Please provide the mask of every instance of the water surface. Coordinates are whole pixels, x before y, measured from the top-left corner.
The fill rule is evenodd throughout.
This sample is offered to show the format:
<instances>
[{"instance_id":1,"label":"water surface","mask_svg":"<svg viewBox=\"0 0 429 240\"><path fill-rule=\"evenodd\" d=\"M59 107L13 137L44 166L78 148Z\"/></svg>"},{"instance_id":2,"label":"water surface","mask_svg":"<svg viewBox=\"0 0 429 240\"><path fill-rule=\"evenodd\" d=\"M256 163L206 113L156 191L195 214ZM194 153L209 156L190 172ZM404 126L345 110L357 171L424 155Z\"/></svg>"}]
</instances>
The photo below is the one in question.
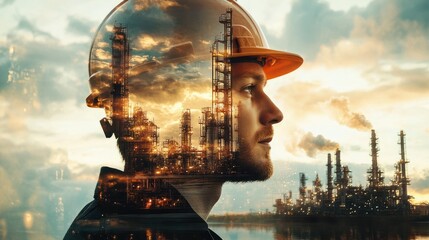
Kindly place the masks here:
<instances>
[{"instance_id":1,"label":"water surface","mask_svg":"<svg viewBox=\"0 0 429 240\"><path fill-rule=\"evenodd\" d=\"M381 239L429 239L429 222L421 223L386 223L376 224L362 223L358 224L344 223L269 223L265 224L257 223L242 223L238 224L234 223L210 223L210 228L225 240L245 239L252 240L268 240L272 239L279 240L285 240L312 239L316 240L329 239Z\"/></svg>"}]
</instances>

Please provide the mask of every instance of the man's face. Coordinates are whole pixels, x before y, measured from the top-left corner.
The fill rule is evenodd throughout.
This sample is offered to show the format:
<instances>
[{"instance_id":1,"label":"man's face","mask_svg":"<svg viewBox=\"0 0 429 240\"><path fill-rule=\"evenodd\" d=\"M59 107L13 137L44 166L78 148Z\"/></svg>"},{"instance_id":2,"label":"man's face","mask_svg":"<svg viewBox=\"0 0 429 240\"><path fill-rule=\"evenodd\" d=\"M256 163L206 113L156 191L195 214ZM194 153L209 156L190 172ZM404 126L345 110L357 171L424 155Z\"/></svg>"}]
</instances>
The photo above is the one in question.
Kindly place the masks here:
<instances>
[{"instance_id":1,"label":"man's face","mask_svg":"<svg viewBox=\"0 0 429 240\"><path fill-rule=\"evenodd\" d=\"M264 89L266 82L266 77L261 66L256 63L245 62L241 63L232 63L232 80L233 100L238 108L238 129L239 147L240 155L238 159L241 169L250 175L246 180L250 181L265 180L271 176L273 171L272 163L270 157L270 146L269 144L273 137L273 129L272 125L280 122L283 118L282 113L265 93Z\"/></svg>"}]
</instances>

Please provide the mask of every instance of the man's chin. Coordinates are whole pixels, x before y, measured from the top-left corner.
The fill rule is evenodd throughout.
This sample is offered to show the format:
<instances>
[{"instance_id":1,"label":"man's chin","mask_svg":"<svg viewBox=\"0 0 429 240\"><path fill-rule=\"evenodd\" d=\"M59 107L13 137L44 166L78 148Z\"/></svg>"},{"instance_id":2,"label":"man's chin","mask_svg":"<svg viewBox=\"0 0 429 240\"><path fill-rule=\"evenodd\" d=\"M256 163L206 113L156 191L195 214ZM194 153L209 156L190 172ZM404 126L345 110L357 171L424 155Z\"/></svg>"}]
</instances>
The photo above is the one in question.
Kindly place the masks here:
<instances>
[{"instance_id":1,"label":"man's chin","mask_svg":"<svg viewBox=\"0 0 429 240\"><path fill-rule=\"evenodd\" d=\"M246 173L240 173L238 174L232 175L228 177L227 177L226 181L229 182L248 182L263 181L267 180L272 176L270 175L257 175Z\"/></svg>"},{"instance_id":2,"label":"man's chin","mask_svg":"<svg viewBox=\"0 0 429 240\"><path fill-rule=\"evenodd\" d=\"M236 174L230 176L227 181L232 182L243 182L260 181L264 181L268 179L272 176L273 172L273 167L272 163L270 159L264 159L263 163L259 162L257 163L259 164L250 164L248 163L239 165L238 170Z\"/></svg>"}]
</instances>

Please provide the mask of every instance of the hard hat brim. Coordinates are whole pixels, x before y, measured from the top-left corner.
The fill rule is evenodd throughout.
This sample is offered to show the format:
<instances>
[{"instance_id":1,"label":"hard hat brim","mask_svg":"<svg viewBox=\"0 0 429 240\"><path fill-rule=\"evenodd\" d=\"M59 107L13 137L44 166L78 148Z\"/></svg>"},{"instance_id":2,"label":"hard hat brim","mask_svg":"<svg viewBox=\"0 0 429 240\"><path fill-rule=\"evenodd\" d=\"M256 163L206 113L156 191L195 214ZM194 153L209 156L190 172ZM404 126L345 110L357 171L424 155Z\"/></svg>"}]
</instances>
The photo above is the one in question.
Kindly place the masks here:
<instances>
[{"instance_id":1,"label":"hard hat brim","mask_svg":"<svg viewBox=\"0 0 429 240\"><path fill-rule=\"evenodd\" d=\"M241 47L239 52L233 52L231 58L250 57L263 57L272 58L275 60L274 63L270 64L269 63L264 66L263 69L266 75L267 79L272 79L289 73L295 70L301 66L303 62L303 58L297 54L281 51L264 48L256 47Z\"/></svg>"}]
</instances>

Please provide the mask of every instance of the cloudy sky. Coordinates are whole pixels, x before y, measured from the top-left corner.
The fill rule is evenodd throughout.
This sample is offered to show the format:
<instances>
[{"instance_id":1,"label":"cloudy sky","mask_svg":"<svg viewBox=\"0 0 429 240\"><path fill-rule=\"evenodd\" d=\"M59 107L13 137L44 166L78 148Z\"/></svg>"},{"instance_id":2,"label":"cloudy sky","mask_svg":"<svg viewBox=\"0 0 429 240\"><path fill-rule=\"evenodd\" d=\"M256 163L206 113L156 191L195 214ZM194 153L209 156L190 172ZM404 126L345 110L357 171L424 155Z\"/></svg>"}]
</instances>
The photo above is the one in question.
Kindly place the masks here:
<instances>
[{"instance_id":1,"label":"cloudy sky","mask_svg":"<svg viewBox=\"0 0 429 240\"><path fill-rule=\"evenodd\" d=\"M304 65L293 73L268 82L267 91L284 113L285 119L277 126L272 155L276 167L274 178L265 183L242 184L226 184L223 196L213 212L261 210L270 209L273 201L289 190L297 197L298 173L305 172L311 181L318 172L325 187L326 155L338 146L342 151L343 164L349 165L353 176L353 184L366 185L366 172L371 162L369 144L370 130L375 128L379 141L379 164L385 172L386 182L393 177L394 165L399 159L398 133L402 129L406 132L408 167L411 184L409 193L415 197L414 201L429 201L429 55L429 3L425 0L354 0L350 1L318 0L272 0L268 1L238 0L261 26L271 47L300 54L304 59ZM105 139L98 122L104 115L103 109L88 109L84 102L89 92L87 61L92 38L100 22L119 1L115 0L62 1L44 0L36 1L14 0L0 0L0 71L0 188L7 198L0 198L0 212L20 211L54 213L56 209L51 209L62 197L65 208L65 222L70 221L80 208L91 199L100 166L123 167L113 139ZM64 183L58 184L56 179L62 176Z\"/></svg>"}]
</instances>

